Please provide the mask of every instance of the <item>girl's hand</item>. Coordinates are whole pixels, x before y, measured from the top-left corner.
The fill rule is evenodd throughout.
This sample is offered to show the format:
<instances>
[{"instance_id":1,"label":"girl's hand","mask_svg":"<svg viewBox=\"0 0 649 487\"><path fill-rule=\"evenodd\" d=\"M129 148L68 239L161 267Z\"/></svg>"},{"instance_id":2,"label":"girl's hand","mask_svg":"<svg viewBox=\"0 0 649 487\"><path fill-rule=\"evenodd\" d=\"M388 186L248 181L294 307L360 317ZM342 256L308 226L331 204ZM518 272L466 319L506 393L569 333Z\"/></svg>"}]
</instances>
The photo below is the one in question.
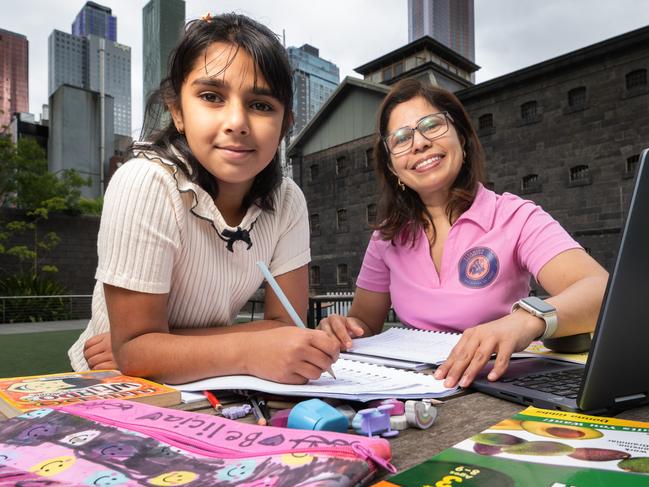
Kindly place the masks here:
<instances>
[{"instance_id":1,"label":"girl's hand","mask_svg":"<svg viewBox=\"0 0 649 487\"><path fill-rule=\"evenodd\" d=\"M356 338L365 335L365 330L360 321L356 318L347 317L336 314L332 314L322 319L317 328L323 331L335 339L339 342L339 346L342 351L346 351L352 347L352 338Z\"/></svg>"},{"instance_id":2,"label":"girl's hand","mask_svg":"<svg viewBox=\"0 0 649 487\"><path fill-rule=\"evenodd\" d=\"M91 370L92 369L117 369L118 367L114 358L112 350L110 333L102 333L87 340L84 346L84 356Z\"/></svg>"},{"instance_id":3,"label":"girl's hand","mask_svg":"<svg viewBox=\"0 0 649 487\"><path fill-rule=\"evenodd\" d=\"M514 313L497 320L470 328L465 330L458 344L454 347L446 361L438 367L434 374L435 379L445 379L444 387L455 387L458 382L461 387L468 387L494 353L496 354L495 364L488 376L488 380L495 381L506 371L512 353L523 350L536 338L542 334L545 328L545 324L543 320L530 314L523 310L519 310Z\"/></svg>"},{"instance_id":4,"label":"girl's hand","mask_svg":"<svg viewBox=\"0 0 649 487\"><path fill-rule=\"evenodd\" d=\"M281 383L292 384L302 384L313 379L317 379L338 359L339 347L338 341L319 330L310 330L292 326L285 326L277 328L245 334L248 353L246 360L246 371L251 375Z\"/></svg>"}]
</instances>

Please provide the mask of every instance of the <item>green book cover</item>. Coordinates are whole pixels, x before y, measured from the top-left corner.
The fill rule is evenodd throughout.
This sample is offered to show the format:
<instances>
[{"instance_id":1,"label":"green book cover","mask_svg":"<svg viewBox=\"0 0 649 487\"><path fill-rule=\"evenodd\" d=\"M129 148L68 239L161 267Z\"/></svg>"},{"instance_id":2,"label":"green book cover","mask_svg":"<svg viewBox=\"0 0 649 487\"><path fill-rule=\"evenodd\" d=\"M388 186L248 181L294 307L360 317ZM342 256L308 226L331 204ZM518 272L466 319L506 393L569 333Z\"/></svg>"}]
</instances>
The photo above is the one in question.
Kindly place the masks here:
<instances>
[{"instance_id":1,"label":"green book cover","mask_svg":"<svg viewBox=\"0 0 649 487\"><path fill-rule=\"evenodd\" d=\"M506 487L510 486L581 487L645 487L649 485L649 423L638 422L529 407L520 413L495 425L479 434L461 442L426 461L374 485L378 487L461 487L481 486Z\"/></svg>"}]
</instances>

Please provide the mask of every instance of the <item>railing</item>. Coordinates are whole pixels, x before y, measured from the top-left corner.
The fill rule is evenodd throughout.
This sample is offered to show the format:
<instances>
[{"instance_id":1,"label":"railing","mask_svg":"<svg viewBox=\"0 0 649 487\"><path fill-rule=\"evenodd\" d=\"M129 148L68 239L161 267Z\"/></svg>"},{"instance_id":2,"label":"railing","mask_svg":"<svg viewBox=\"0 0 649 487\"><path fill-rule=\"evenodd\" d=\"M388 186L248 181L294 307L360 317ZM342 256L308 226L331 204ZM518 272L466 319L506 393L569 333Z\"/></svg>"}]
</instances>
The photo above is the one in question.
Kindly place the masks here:
<instances>
[{"instance_id":1,"label":"railing","mask_svg":"<svg viewBox=\"0 0 649 487\"><path fill-rule=\"evenodd\" d=\"M353 299L353 293L329 293L322 295L318 295L309 297L308 321L307 326L310 328L315 328L321 319L331 314L335 314L346 315L350 309ZM393 309L392 308L388 311L387 321L392 322L399 321Z\"/></svg>"},{"instance_id":2,"label":"railing","mask_svg":"<svg viewBox=\"0 0 649 487\"><path fill-rule=\"evenodd\" d=\"M90 317L92 295L53 295L51 296L0 296L0 323L11 323L30 322L53 321L85 319Z\"/></svg>"}]
</instances>

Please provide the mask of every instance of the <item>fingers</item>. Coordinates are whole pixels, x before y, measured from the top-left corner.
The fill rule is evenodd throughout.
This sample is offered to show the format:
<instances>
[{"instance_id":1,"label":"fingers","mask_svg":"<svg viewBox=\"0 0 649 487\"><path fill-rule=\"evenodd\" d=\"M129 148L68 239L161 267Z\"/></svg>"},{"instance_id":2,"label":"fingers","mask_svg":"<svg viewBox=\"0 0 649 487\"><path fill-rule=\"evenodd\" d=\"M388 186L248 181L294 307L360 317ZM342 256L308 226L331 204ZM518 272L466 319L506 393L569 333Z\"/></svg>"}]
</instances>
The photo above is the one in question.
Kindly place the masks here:
<instances>
[{"instance_id":1,"label":"fingers","mask_svg":"<svg viewBox=\"0 0 649 487\"><path fill-rule=\"evenodd\" d=\"M97 335L96 335L87 340L84 345L84 350L94 347L101 344L102 343L106 340L110 341L110 333L102 333Z\"/></svg>"},{"instance_id":2,"label":"fingers","mask_svg":"<svg viewBox=\"0 0 649 487\"><path fill-rule=\"evenodd\" d=\"M116 369L117 365L114 360L112 353L100 353L92 356L86 359L90 368L95 370L103 368Z\"/></svg>"},{"instance_id":3,"label":"fingers","mask_svg":"<svg viewBox=\"0 0 649 487\"><path fill-rule=\"evenodd\" d=\"M462 387L468 387L490 358L496 347L496 339L490 336L486 336L471 329L465 332L460 340L450 353L448 358L443 364L439 366L434 375L436 379L440 380L445 378L444 386L449 388L454 387L459 384Z\"/></svg>"},{"instance_id":4,"label":"fingers","mask_svg":"<svg viewBox=\"0 0 649 487\"><path fill-rule=\"evenodd\" d=\"M493 368L488 375L488 380L492 381L496 381L502 376L508 367L512 353L514 352L514 347L509 347L504 343L503 346L499 348L495 363Z\"/></svg>"},{"instance_id":5,"label":"fingers","mask_svg":"<svg viewBox=\"0 0 649 487\"><path fill-rule=\"evenodd\" d=\"M337 339L340 344L340 347L344 352L352 347L352 338L364 335L364 330L352 319L338 315L331 315L328 317L323 319L318 326L318 328L333 337Z\"/></svg>"}]
</instances>

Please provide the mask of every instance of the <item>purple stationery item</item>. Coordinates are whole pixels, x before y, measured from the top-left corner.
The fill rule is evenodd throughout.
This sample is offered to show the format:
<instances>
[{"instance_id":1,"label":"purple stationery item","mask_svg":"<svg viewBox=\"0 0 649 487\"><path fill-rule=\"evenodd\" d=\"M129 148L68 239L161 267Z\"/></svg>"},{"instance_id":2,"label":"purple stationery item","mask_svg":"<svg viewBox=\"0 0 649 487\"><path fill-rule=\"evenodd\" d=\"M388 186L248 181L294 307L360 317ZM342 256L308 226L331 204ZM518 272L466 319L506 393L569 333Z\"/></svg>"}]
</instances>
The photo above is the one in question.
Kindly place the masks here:
<instances>
[{"instance_id":1,"label":"purple stationery item","mask_svg":"<svg viewBox=\"0 0 649 487\"><path fill-rule=\"evenodd\" d=\"M251 413L253 407L249 404L244 404L240 406L234 406L222 409L220 414L225 418L233 420L243 417Z\"/></svg>"},{"instance_id":2,"label":"purple stationery item","mask_svg":"<svg viewBox=\"0 0 649 487\"><path fill-rule=\"evenodd\" d=\"M283 409L277 411L271 416L270 421L270 426L287 428L288 419L291 409Z\"/></svg>"},{"instance_id":3,"label":"purple stationery item","mask_svg":"<svg viewBox=\"0 0 649 487\"><path fill-rule=\"evenodd\" d=\"M394 416L401 415L405 414L405 406L404 402L393 398L385 399L371 401L367 406L371 408L376 408L382 405L387 404L393 404L394 406L390 413L390 416Z\"/></svg>"},{"instance_id":4,"label":"purple stationery item","mask_svg":"<svg viewBox=\"0 0 649 487\"><path fill-rule=\"evenodd\" d=\"M358 411L352 422L352 426L358 433L366 435L370 437L374 435L380 435L384 437L393 437L398 435L399 431L392 429L390 423L390 412L393 408L392 404L381 405L377 408L369 408Z\"/></svg>"}]
</instances>

